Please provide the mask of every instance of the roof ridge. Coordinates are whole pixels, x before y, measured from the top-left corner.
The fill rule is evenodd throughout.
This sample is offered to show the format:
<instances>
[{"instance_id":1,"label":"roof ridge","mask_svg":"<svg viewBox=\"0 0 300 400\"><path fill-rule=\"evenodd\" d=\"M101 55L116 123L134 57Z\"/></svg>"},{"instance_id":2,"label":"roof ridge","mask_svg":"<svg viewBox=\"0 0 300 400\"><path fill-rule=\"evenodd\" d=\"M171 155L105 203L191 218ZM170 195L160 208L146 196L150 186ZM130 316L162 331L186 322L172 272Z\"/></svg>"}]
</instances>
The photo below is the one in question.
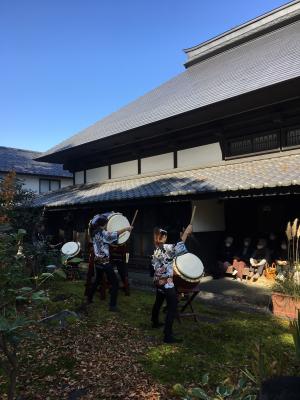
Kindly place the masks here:
<instances>
[{"instance_id":1,"label":"roof ridge","mask_svg":"<svg viewBox=\"0 0 300 400\"><path fill-rule=\"evenodd\" d=\"M0 150L1 148L4 149L8 149L21 151L35 153L39 154L43 154L43 152L33 150L25 149L18 148L6 146L0 146Z\"/></svg>"},{"instance_id":2,"label":"roof ridge","mask_svg":"<svg viewBox=\"0 0 300 400\"><path fill-rule=\"evenodd\" d=\"M286 3L268 12L264 13L241 24L237 25L230 29L194 46L184 49L183 49L188 59L184 64L187 69L188 67L222 52L246 42L253 40L253 39L271 32L290 24L300 17L300 0L295 0Z\"/></svg>"}]
</instances>

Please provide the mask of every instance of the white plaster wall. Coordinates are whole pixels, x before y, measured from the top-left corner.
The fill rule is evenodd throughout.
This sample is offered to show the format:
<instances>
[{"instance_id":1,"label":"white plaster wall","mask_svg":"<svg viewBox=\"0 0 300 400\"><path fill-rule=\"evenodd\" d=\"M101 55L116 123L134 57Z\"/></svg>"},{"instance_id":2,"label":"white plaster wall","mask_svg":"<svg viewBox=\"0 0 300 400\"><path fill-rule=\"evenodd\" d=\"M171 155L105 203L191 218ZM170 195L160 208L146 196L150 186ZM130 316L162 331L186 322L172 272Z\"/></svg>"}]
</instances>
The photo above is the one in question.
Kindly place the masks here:
<instances>
[{"instance_id":1,"label":"white plaster wall","mask_svg":"<svg viewBox=\"0 0 300 400\"><path fill-rule=\"evenodd\" d=\"M137 160L133 160L131 161L125 162L111 165L111 177L114 178L124 177L138 174L138 162Z\"/></svg>"},{"instance_id":2,"label":"white plaster wall","mask_svg":"<svg viewBox=\"0 0 300 400\"><path fill-rule=\"evenodd\" d=\"M75 184L83 184L84 182L84 171L77 171L79 172L75 172Z\"/></svg>"},{"instance_id":3,"label":"white plaster wall","mask_svg":"<svg viewBox=\"0 0 300 400\"><path fill-rule=\"evenodd\" d=\"M73 179L71 178L59 178L61 182L61 188L71 185L73 185ZM54 179L56 179L55 177Z\"/></svg>"},{"instance_id":4,"label":"white plaster wall","mask_svg":"<svg viewBox=\"0 0 300 400\"><path fill-rule=\"evenodd\" d=\"M61 187L65 187L73 184L73 179L71 178L66 178L46 176L34 175L29 175L17 174L17 179L21 181L24 184L23 187L26 190L31 190L37 193L39 193L39 183L40 179L51 180L51 179L56 180L60 180L61 184ZM6 174L4 173L0 173L0 177L4 177Z\"/></svg>"},{"instance_id":5,"label":"white plaster wall","mask_svg":"<svg viewBox=\"0 0 300 400\"><path fill-rule=\"evenodd\" d=\"M94 183L101 182L108 179L108 166L102 166L104 167L100 167L86 170L86 182L89 183Z\"/></svg>"},{"instance_id":6,"label":"white plaster wall","mask_svg":"<svg viewBox=\"0 0 300 400\"><path fill-rule=\"evenodd\" d=\"M17 173L17 178L24 183L23 188L23 189L27 190L31 190L37 193L39 193L39 178L41 177L34 175L18 175Z\"/></svg>"},{"instance_id":7,"label":"white plaster wall","mask_svg":"<svg viewBox=\"0 0 300 400\"><path fill-rule=\"evenodd\" d=\"M178 151L177 156L177 160L178 168L203 166L208 164L217 163L222 161L222 154L219 142L201 146L200 146Z\"/></svg>"},{"instance_id":8,"label":"white plaster wall","mask_svg":"<svg viewBox=\"0 0 300 400\"><path fill-rule=\"evenodd\" d=\"M192 206L196 206L197 207L193 223L193 231L196 232L225 231L224 203L221 203L216 200L212 199L213 200L201 200L192 202Z\"/></svg>"},{"instance_id":9,"label":"white plaster wall","mask_svg":"<svg viewBox=\"0 0 300 400\"><path fill-rule=\"evenodd\" d=\"M174 166L174 157L173 153L168 153L164 154L150 157L144 158L141 159L141 173L153 172L158 171L172 169Z\"/></svg>"}]
</instances>

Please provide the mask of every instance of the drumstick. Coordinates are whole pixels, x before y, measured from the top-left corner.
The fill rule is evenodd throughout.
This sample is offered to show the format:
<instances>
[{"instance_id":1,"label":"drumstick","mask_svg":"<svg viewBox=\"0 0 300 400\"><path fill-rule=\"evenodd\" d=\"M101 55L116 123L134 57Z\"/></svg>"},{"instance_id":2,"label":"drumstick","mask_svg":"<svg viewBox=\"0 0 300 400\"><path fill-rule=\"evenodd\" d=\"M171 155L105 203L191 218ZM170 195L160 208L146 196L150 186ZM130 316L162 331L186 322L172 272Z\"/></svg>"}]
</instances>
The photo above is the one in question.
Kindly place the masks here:
<instances>
[{"instance_id":1,"label":"drumstick","mask_svg":"<svg viewBox=\"0 0 300 400\"><path fill-rule=\"evenodd\" d=\"M138 210L136 210L132 221L131 224L131 226L133 226L138 213Z\"/></svg>"},{"instance_id":2,"label":"drumstick","mask_svg":"<svg viewBox=\"0 0 300 400\"><path fill-rule=\"evenodd\" d=\"M193 209L190 222L190 225L192 225L194 218L196 210L197 207L195 206L193 206Z\"/></svg>"},{"instance_id":3,"label":"drumstick","mask_svg":"<svg viewBox=\"0 0 300 400\"><path fill-rule=\"evenodd\" d=\"M136 210L132 221L131 224L132 227L134 223L138 213L138 210ZM127 232L124 232L118 236L121 237L122 237L123 234L123 237L126 233Z\"/></svg>"}]
</instances>

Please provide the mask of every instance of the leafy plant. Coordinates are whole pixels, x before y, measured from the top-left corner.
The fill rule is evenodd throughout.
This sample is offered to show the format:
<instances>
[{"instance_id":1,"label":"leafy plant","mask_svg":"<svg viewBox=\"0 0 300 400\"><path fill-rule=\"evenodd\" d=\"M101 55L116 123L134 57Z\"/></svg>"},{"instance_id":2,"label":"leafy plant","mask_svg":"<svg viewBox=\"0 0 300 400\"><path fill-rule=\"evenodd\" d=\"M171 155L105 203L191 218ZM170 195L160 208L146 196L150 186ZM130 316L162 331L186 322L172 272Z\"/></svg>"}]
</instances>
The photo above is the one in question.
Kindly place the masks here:
<instances>
[{"instance_id":1,"label":"leafy plant","mask_svg":"<svg viewBox=\"0 0 300 400\"><path fill-rule=\"evenodd\" d=\"M25 228L29 236L31 236L32 230L40 212L38 209L30 207L36 195L32 191L25 189L22 181L17 178L15 172L11 171L2 178L0 178L0 227L7 229L12 229L12 231L16 231L21 228Z\"/></svg>"},{"instance_id":2,"label":"leafy plant","mask_svg":"<svg viewBox=\"0 0 300 400\"><path fill-rule=\"evenodd\" d=\"M1 368L5 371L8 378L8 400L14 399L16 390L16 381L18 370L18 349L25 339L32 338L31 327L36 316L33 312L33 309L49 301L46 286L46 282L55 278L54 274L45 273L37 276L33 279L27 267L27 259L25 255L27 250L23 240L27 232L20 228L16 234L4 234L0 235L0 352L2 353L1 362Z\"/></svg>"},{"instance_id":3,"label":"leafy plant","mask_svg":"<svg viewBox=\"0 0 300 400\"><path fill-rule=\"evenodd\" d=\"M221 384L216 387L215 390L209 388L209 374L203 375L200 387L193 388L189 389L185 389L182 385L178 384L173 386L173 390L174 394L178 396L183 400L196 400L194 399L209 400L256 400L258 390L250 379L243 377L241 377L235 385L227 382L228 380Z\"/></svg>"},{"instance_id":4,"label":"leafy plant","mask_svg":"<svg viewBox=\"0 0 300 400\"><path fill-rule=\"evenodd\" d=\"M276 280L276 281L273 287L273 292L283 293L291 296L296 298L300 298L300 262L299 251L300 229L299 219L297 217L292 223L289 221L285 232L287 240L288 249L287 260L287 265L283 268L285 268L285 273L284 277L280 280Z\"/></svg>"},{"instance_id":5,"label":"leafy plant","mask_svg":"<svg viewBox=\"0 0 300 400\"><path fill-rule=\"evenodd\" d=\"M300 312L298 309L298 319L290 322L290 325L293 337L294 344L295 348L296 356L299 362L300 362Z\"/></svg>"}]
</instances>

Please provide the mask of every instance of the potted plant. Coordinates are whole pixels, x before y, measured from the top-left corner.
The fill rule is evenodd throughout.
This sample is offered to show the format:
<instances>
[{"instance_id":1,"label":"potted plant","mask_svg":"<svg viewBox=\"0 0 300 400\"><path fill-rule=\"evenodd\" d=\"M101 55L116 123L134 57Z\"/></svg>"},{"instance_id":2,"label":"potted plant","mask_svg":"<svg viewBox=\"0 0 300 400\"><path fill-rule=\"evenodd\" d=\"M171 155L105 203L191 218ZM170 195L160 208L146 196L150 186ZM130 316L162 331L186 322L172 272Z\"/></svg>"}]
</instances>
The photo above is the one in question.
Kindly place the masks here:
<instances>
[{"instance_id":1,"label":"potted plant","mask_svg":"<svg viewBox=\"0 0 300 400\"><path fill-rule=\"evenodd\" d=\"M297 319L298 310L300 310L300 268L299 249L300 227L298 218L297 217L292 225L290 221L287 225L286 234L288 247L287 247L288 251L284 277L280 280L277 279L274 285L272 295L273 311L274 315L293 319Z\"/></svg>"}]
</instances>

